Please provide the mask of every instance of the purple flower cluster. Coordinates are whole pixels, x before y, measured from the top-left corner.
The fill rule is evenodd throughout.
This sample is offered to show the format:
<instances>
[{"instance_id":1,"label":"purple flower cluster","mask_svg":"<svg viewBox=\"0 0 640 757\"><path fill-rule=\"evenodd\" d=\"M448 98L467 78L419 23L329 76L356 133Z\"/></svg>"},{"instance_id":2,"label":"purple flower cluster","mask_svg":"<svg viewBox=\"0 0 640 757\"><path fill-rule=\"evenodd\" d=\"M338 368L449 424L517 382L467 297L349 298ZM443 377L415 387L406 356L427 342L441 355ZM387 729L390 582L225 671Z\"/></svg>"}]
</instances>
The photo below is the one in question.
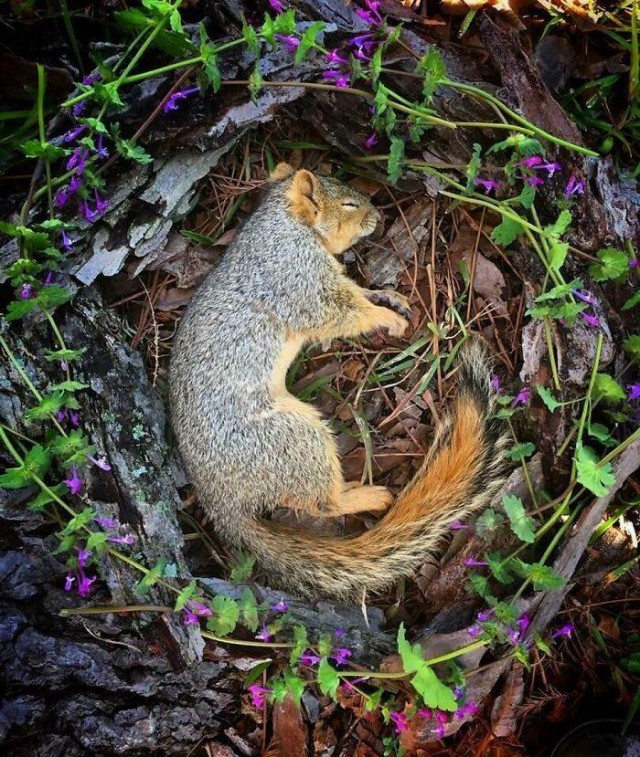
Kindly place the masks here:
<instances>
[{"instance_id":1,"label":"purple flower cluster","mask_svg":"<svg viewBox=\"0 0 640 757\"><path fill-rule=\"evenodd\" d=\"M268 694L271 694L271 689L265 687L258 684L253 684L248 687L250 694L252 706L260 711L264 708Z\"/></svg>"},{"instance_id":2,"label":"purple flower cluster","mask_svg":"<svg viewBox=\"0 0 640 757\"><path fill-rule=\"evenodd\" d=\"M213 615L213 611L207 606L200 602L193 600L187 600L183 609L185 616L183 623L186 625L199 624L200 617L210 617Z\"/></svg>"},{"instance_id":3,"label":"purple flower cluster","mask_svg":"<svg viewBox=\"0 0 640 757\"><path fill-rule=\"evenodd\" d=\"M162 108L163 112L166 113L180 109L179 108L179 102L186 99L195 93L200 91L200 87L193 87L173 93L164 104Z\"/></svg>"},{"instance_id":4,"label":"purple flower cluster","mask_svg":"<svg viewBox=\"0 0 640 757\"><path fill-rule=\"evenodd\" d=\"M563 166L558 162L547 162L540 154L520 159L517 165L521 172L516 176L535 188L543 186L546 180L552 178ZM564 193L566 200L570 200L573 196L584 193L584 182L574 173L566 185ZM496 180L478 177L474 180L474 184L483 188L485 195L500 189L500 183Z\"/></svg>"},{"instance_id":5,"label":"purple flower cluster","mask_svg":"<svg viewBox=\"0 0 640 757\"><path fill-rule=\"evenodd\" d=\"M528 387L523 387L518 393L512 402L512 406L525 405L527 404L531 396L531 391Z\"/></svg>"},{"instance_id":6,"label":"purple flower cluster","mask_svg":"<svg viewBox=\"0 0 640 757\"><path fill-rule=\"evenodd\" d=\"M75 559L76 567L72 570L68 571L65 577L65 582L64 591L68 592L72 590L75 585L77 595L82 598L86 597L90 594L92 585L97 579L97 575L87 576L85 570L89 559L92 553L79 546L77 558Z\"/></svg>"},{"instance_id":7,"label":"purple flower cluster","mask_svg":"<svg viewBox=\"0 0 640 757\"><path fill-rule=\"evenodd\" d=\"M495 617L494 609L490 608L477 614L475 623L468 630L468 634L474 638L480 637L484 630L484 624L491 623L494 631L501 635L513 645L522 644L526 646L530 646L532 642L524 640L531 621L530 617L525 613L512 622L507 623L498 621Z\"/></svg>"},{"instance_id":8,"label":"purple flower cluster","mask_svg":"<svg viewBox=\"0 0 640 757\"><path fill-rule=\"evenodd\" d=\"M383 24L383 19L379 10L380 6L380 2L373 0L364 0L364 8L360 8L356 9L356 14L370 26L376 27Z\"/></svg>"}]
</instances>

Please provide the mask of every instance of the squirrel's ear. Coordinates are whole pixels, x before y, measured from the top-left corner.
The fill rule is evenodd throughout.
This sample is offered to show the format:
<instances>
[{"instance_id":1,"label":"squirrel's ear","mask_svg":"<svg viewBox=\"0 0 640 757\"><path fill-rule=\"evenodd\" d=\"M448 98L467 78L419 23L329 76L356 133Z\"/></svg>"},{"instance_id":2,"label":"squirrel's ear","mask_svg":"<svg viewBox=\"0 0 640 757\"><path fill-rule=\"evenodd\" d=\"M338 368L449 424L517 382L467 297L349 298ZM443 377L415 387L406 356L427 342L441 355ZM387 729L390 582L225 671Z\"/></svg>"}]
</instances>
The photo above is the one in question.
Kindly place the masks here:
<instances>
[{"instance_id":1,"label":"squirrel's ear","mask_svg":"<svg viewBox=\"0 0 640 757\"><path fill-rule=\"evenodd\" d=\"M298 216L299 220L309 225L314 225L322 205L324 194L322 186L320 182L314 174L305 169L299 169L294 175L289 195L293 212Z\"/></svg>"},{"instance_id":2,"label":"squirrel's ear","mask_svg":"<svg viewBox=\"0 0 640 757\"><path fill-rule=\"evenodd\" d=\"M279 162L276 166L270 175L270 180L275 182L282 181L291 177L295 172L295 170L292 166L285 162Z\"/></svg>"}]
</instances>

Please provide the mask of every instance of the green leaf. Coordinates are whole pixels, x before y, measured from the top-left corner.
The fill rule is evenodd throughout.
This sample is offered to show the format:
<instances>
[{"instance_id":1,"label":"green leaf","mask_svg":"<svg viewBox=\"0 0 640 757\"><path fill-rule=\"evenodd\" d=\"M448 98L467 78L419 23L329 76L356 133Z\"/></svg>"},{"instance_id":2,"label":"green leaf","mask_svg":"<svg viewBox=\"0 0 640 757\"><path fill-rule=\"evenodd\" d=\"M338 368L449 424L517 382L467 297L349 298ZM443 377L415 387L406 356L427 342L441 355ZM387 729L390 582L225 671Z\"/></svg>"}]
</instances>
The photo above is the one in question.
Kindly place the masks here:
<instances>
[{"instance_id":1,"label":"green leaf","mask_svg":"<svg viewBox=\"0 0 640 757\"><path fill-rule=\"evenodd\" d=\"M54 497L47 490L42 490L28 506L30 510L37 512L43 509L48 504L54 500ZM61 483L49 487L49 490L60 497L69 490Z\"/></svg>"},{"instance_id":2,"label":"green leaf","mask_svg":"<svg viewBox=\"0 0 640 757\"><path fill-rule=\"evenodd\" d=\"M239 552L234 555L234 566L231 571L230 578L233 583L241 583L247 580L251 576L256 560L254 556L240 552Z\"/></svg>"},{"instance_id":3,"label":"green leaf","mask_svg":"<svg viewBox=\"0 0 640 757\"><path fill-rule=\"evenodd\" d=\"M640 290L637 292L623 304L622 309L624 311L631 309L636 306L640 303Z\"/></svg>"},{"instance_id":4,"label":"green leaf","mask_svg":"<svg viewBox=\"0 0 640 757\"><path fill-rule=\"evenodd\" d=\"M488 508L476 519L476 530L478 535L482 538L493 535L502 524L504 520L503 516L492 508Z\"/></svg>"},{"instance_id":5,"label":"green leaf","mask_svg":"<svg viewBox=\"0 0 640 757\"><path fill-rule=\"evenodd\" d=\"M65 405L65 397L64 392L54 392L54 393L44 396L38 405L27 410L24 414L25 419L29 421L35 421L48 419L60 410Z\"/></svg>"},{"instance_id":6,"label":"green leaf","mask_svg":"<svg viewBox=\"0 0 640 757\"><path fill-rule=\"evenodd\" d=\"M95 531L87 539L85 547L88 550L98 554L106 549L108 544L107 540L109 536L107 533L100 531Z\"/></svg>"},{"instance_id":7,"label":"green leaf","mask_svg":"<svg viewBox=\"0 0 640 757\"><path fill-rule=\"evenodd\" d=\"M300 656L306 650L309 645L307 631L306 627L301 625L293 626L294 643L290 653L290 660L291 664L297 664Z\"/></svg>"},{"instance_id":8,"label":"green leaf","mask_svg":"<svg viewBox=\"0 0 640 757\"><path fill-rule=\"evenodd\" d=\"M62 533L65 535L69 535L84 528L93 521L97 514L94 508L90 507L87 507L73 517L67 524Z\"/></svg>"},{"instance_id":9,"label":"green leaf","mask_svg":"<svg viewBox=\"0 0 640 757\"><path fill-rule=\"evenodd\" d=\"M249 77L249 88L251 99L255 101L258 95L263 87L263 80L259 70L257 62L253 70Z\"/></svg>"},{"instance_id":10,"label":"green leaf","mask_svg":"<svg viewBox=\"0 0 640 757\"><path fill-rule=\"evenodd\" d=\"M0 476L0 488L13 489L23 488L33 483L33 475L42 479L50 467L51 461L51 454L49 449L44 447L40 444L36 444L28 451L23 460L23 464L19 467L7 469L6 473Z\"/></svg>"},{"instance_id":11,"label":"green leaf","mask_svg":"<svg viewBox=\"0 0 640 757\"><path fill-rule=\"evenodd\" d=\"M421 696L428 707L440 709L447 711L456 711L457 705L452 690L440 681L433 670L425 663L421 647L417 644L412 646L406 639L404 623L400 624L397 637L398 651L402 660L404 673L416 673L411 682L417 693Z\"/></svg>"},{"instance_id":12,"label":"green leaf","mask_svg":"<svg viewBox=\"0 0 640 757\"><path fill-rule=\"evenodd\" d=\"M169 18L170 28L175 32L179 34L183 33L182 23L179 11L175 9L170 12Z\"/></svg>"},{"instance_id":13,"label":"green leaf","mask_svg":"<svg viewBox=\"0 0 640 757\"><path fill-rule=\"evenodd\" d=\"M526 515L525 509L522 501L519 497L512 495L503 495L503 507L509 519L512 531L522 541L526 543L535 543L535 538L536 523L533 518Z\"/></svg>"},{"instance_id":14,"label":"green leaf","mask_svg":"<svg viewBox=\"0 0 640 757\"><path fill-rule=\"evenodd\" d=\"M84 383L72 380L68 380L55 385L50 389L54 392L58 391L69 392L73 393L74 392L88 388L90 384L84 384Z\"/></svg>"},{"instance_id":15,"label":"green leaf","mask_svg":"<svg viewBox=\"0 0 640 757\"><path fill-rule=\"evenodd\" d=\"M383 47L381 44L375 51L370 64L370 75L373 88L377 90L380 76L382 69L382 63Z\"/></svg>"},{"instance_id":16,"label":"green leaf","mask_svg":"<svg viewBox=\"0 0 640 757\"><path fill-rule=\"evenodd\" d=\"M258 628L259 624L258 609L255 597L249 588L245 588L239 601L239 607L243 625L250 631L255 632Z\"/></svg>"},{"instance_id":17,"label":"green leaf","mask_svg":"<svg viewBox=\"0 0 640 757\"><path fill-rule=\"evenodd\" d=\"M536 195L536 191L535 187L527 183L525 183L517 199L525 209L530 210L535 200Z\"/></svg>"},{"instance_id":18,"label":"green leaf","mask_svg":"<svg viewBox=\"0 0 640 757\"><path fill-rule=\"evenodd\" d=\"M503 561L502 557L498 552L485 556L487 563L492 574L500 583L507 584L513 580L508 568L508 564Z\"/></svg>"},{"instance_id":19,"label":"green leaf","mask_svg":"<svg viewBox=\"0 0 640 757\"><path fill-rule=\"evenodd\" d=\"M535 591L553 590L561 588L565 585L565 579L561 576L557 575L551 568L540 563L535 563L529 564L517 559L513 561L521 575L531 580Z\"/></svg>"},{"instance_id":20,"label":"green leaf","mask_svg":"<svg viewBox=\"0 0 640 757\"><path fill-rule=\"evenodd\" d=\"M20 319L38 307L38 301L35 299L29 299L27 300L21 300L13 301L9 303L5 317L5 320L9 322Z\"/></svg>"},{"instance_id":21,"label":"green leaf","mask_svg":"<svg viewBox=\"0 0 640 757\"><path fill-rule=\"evenodd\" d=\"M207 628L215 634L219 636L226 636L231 634L235 629L239 618L240 612L238 604L232 599L218 594L214 599L211 606L215 614L207 620Z\"/></svg>"},{"instance_id":22,"label":"green leaf","mask_svg":"<svg viewBox=\"0 0 640 757\"><path fill-rule=\"evenodd\" d=\"M598 263L589 265L589 273L594 280L599 282L609 280L617 279L628 274L629 270L629 259L625 252L612 248L606 248L597 251Z\"/></svg>"},{"instance_id":23,"label":"green leaf","mask_svg":"<svg viewBox=\"0 0 640 757\"><path fill-rule=\"evenodd\" d=\"M340 683L340 679L338 674L325 657L320 662L318 669L318 683L320 690L322 693L331 697L335 702L336 698L337 689Z\"/></svg>"},{"instance_id":24,"label":"green leaf","mask_svg":"<svg viewBox=\"0 0 640 757\"><path fill-rule=\"evenodd\" d=\"M613 377L607 374L598 373L595 378L593 396L594 400L604 400L605 402L614 404L627 398L624 390Z\"/></svg>"},{"instance_id":25,"label":"green leaf","mask_svg":"<svg viewBox=\"0 0 640 757\"><path fill-rule=\"evenodd\" d=\"M565 233L571 224L572 216L568 209L563 209L559 215L557 220L552 224L547 226L544 231L553 236L558 237Z\"/></svg>"},{"instance_id":26,"label":"green leaf","mask_svg":"<svg viewBox=\"0 0 640 757\"><path fill-rule=\"evenodd\" d=\"M123 138L118 135L114 135L114 138L118 152L126 158L141 164L148 164L153 162L153 157L146 152L140 145L134 145L132 141Z\"/></svg>"},{"instance_id":27,"label":"green leaf","mask_svg":"<svg viewBox=\"0 0 640 757\"><path fill-rule=\"evenodd\" d=\"M542 401L549 411L553 413L562 403L555 399L555 398L551 391L542 385L538 384L536 387L538 393Z\"/></svg>"},{"instance_id":28,"label":"green leaf","mask_svg":"<svg viewBox=\"0 0 640 757\"><path fill-rule=\"evenodd\" d=\"M295 12L293 9L289 9L284 13L277 15L274 20L274 32L283 35L291 35L295 34L297 29L296 27Z\"/></svg>"},{"instance_id":29,"label":"green leaf","mask_svg":"<svg viewBox=\"0 0 640 757\"><path fill-rule=\"evenodd\" d=\"M48 285L41 289L36 299L40 307L44 310L52 310L61 305L71 300L74 296L72 292L58 285Z\"/></svg>"},{"instance_id":30,"label":"green leaf","mask_svg":"<svg viewBox=\"0 0 640 757\"><path fill-rule=\"evenodd\" d=\"M305 689L305 684L304 680L294 674L290 669L286 668L284 672L284 682L286 687L286 691L291 697L297 708L300 708L301 702L301 698Z\"/></svg>"},{"instance_id":31,"label":"green leaf","mask_svg":"<svg viewBox=\"0 0 640 757\"><path fill-rule=\"evenodd\" d=\"M26 142L18 147L23 152L26 157L42 159L48 162L51 162L67 155L69 151L62 148L46 142L42 143L38 140L33 139Z\"/></svg>"},{"instance_id":32,"label":"green leaf","mask_svg":"<svg viewBox=\"0 0 640 757\"><path fill-rule=\"evenodd\" d=\"M640 335L631 335L623 341L622 345L625 352L630 359L631 360L636 363L640 363Z\"/></svg>"},{"instance_id":33,"label":"green leaf","mask_svg":"<svg viewBox=\"0 0 640 757\"><path fill-rule=\"evenodd\" d=\"M438 87L446 75L446 66L438 49L434 46L430 46L426 54L420 60L418 66L419 71L423 74L423 79L422 90L425 104L430 105L434 95Z\"/></svg>"},{"instance_id":34,"label":"green leaf","mask_svg":"<svg viewBox=\"0 0 640 757\"><path fill-rule=\"evenodd\" d=\"M197 586L195 580L192 580L188 585L181 590L177 597L174 609L177 612L181 611L185 606L186 602L191 599L196 591Z\"/></svg>"},{"instance_id":35,"label":"green leaf","mask_svg":"<svg viewBox=\"0 0 640 757\"><path fill-rule=\"evenodd\" d=\"M467 185L467 191L472 191L474 188L474 183L479 174L480 169L482 146L474 142L472 155L467 165L466 171Z\"/></svg>"},{"instance_id":36,"label":"green leaf","mask_svg":"<svg viewBox=\"0 0 640 757\"><path fill-rule=\"evenodd\" d=\"M469 576L469 580L472 590L491 604L496 601L491 592L488 578L482 574L472 573Z\"/></svg>"},{"instance_id":37,"label":"green leaf","mask_svg":"<svg viewBox=\"0 0 640 757\"><path fill-rule=\"evenodd\" d=\"M529 442L525 443L519 443L515 445L510 449L505 452L505 456L512 461L522 461L527 457L531 456L536 450L535 444Z\"/></svg>"},{"instance_id":38,"label":"green leaf","mask_svg":"<svg viewBox=\"0 0 640 757\"><path fill-rule=\"evenodd\" d=\"M492 241L499 245L505 247L511 244L519 236L524 232L524 228L521 223L503 214L501 223L492 230L491 237Z\"/></svg>"},{"instance_id":39,"label":"green leaf","mask_svg":"<svg viewBox=\"0 0 640 757\"><path fill-rule=\"evenodd\" d=\"M537 649L538 649L546 654L551 655L551 650L549 646L546 642L540 635L537 631L534 636L534 643Z\"/></svg>"},{"instance_id":40,"label":"green leaf","mask_svg":"<svg viewBox=\"0 0 640 757\"><path fill-rule=\"evenodd\" d=\"M402 164L405 152L405 144L403 140L398 137L392 136L391 139L390 149L387 169L390 182L394 185L396 184L400 177L402 172Z\"/></svg>"},{"instance_id":41,"label":"green leaf","mask_svg":"<svg viewBox=\"0 0 640 757\"><path fill-rule=\"evenodd\" d=\"M565 263L569 248L569 244L566 242L561 242L554 239L549 242L550 251L549 254L549 265L552 270L559 271Z\"/></svg>"},{"instance_id":42,"label":"green leaf","mask_svg":"<svg viewBox=\"0 0 640 757\"><path fill-rule=\"evenodd\" d=\"M591 448L587 446L580 446L576 451L575 459L578 482L598 497L602 497L609 493L610 488L616 481L611 463L601 464L595 451Z\"/></svg>"},{"instance_id":43,"label":"green leaf","mask_svg":"<svg viewBox=\"0 0 640 757\"><path fill-rule=\"evenodd\" d=\"M306 59L308 53L314 46L319 36L325 29L325 23L321 21L313 21L304 32L302 36L294 57L294 62L297 66Z\"/></svg>"},{"instance_id":44,"label":"green leaf","mask_svg":"<svg viewBox=\"0 0 640 757\"><path fill-rule=\"evenodd\" d=\"M574 290L582 288L582 282L578 279L571 280L571 282L559 285L536 297L535 302L539 303L561 298L570 294Z\"/></svg>"},{"instance_id":45,"label":"green leaf","mask_svg":"<svg viewBox=\"0 0 640 757\"><path fill-rule=\"evenodd\" d=\"M81 465L85 463L88 455L93 455L96 450L95 446L90 444L88 439L80 429L74 429L65 437L61 435L57 436L51 443L50 447L51 451L56 457L60 459L64 467L68 468L74 465Z\"/></svg>"},{"instance_id":46,"label":"green leaf","mask_svg":"<svg viewBox=\"0 0 640 757\"><path fill-rule=\"evenodd\" d=\"M261 50L261 43L253 26L247 24L246 20L243 16L242 23L242 33L245 43L245 44L249 51L255 55L259 55Z\"/></svg>"},{"instance_id":47,"label":"green leaf","mask_svg":"<svg viewBox=\"0 0 640 757\"><path fill-rule=\"evenodd\" d=\"M589 436L604 444L610 443L612 439L612 436L608 428L602 424L598 423L594 423L589 425L588 424L587 432Z\"/></svg>"},{"instance_id":48,"label":"green leaf","mask_svg":"<svg viewBox=\"0 0 640 757\"><path fill-rule=\"evenodd\" d=\"M148 571L135 587L134 591L136 595L145 595L149 590L163 575L166 564L166 560L162 559L157 562L155 566Z\"/></svg>"},{"instance_id":49,"label":"green leaf","mask_svg":"<svg viewBox=\"0 0 640 757\"><path fill-rule=\"evenodd\" d=\"M72 362L78 359L86 352L86 348L78 349L69 349L66 348L53 351L46 351L43 358L48 362L59 362L64 360L68 363Z\"/></svg>"}]
</instances>

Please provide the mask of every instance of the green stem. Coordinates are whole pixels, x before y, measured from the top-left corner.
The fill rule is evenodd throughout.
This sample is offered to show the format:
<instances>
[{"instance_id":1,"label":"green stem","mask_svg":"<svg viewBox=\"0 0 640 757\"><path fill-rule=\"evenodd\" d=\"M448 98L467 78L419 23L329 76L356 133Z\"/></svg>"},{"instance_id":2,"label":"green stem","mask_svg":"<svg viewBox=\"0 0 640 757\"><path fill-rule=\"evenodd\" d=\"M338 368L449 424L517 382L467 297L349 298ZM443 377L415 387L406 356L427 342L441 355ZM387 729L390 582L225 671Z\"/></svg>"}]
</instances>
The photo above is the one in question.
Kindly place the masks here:
<instances>
[{"instance_id":1,"label":"green stem","mask_svg":"<svg viewBox=\"0 0 640 757\"><path fill-rule=\"evenodd\" d=\"M553 342L551 332L550 319L547 315L544 320L545 337L554 384L555 389L559 391L561 390L561 386L555 355Z\"/></svg>"},{"instance_id":2,"label":"green stem","mask_svg":"<svg viewBox=\"0 0 640 757\"><path fill-rule=\"evenodd\" d=\"M42 64L37 64L38 80L37 107L38 125L40 142L43 147L46 145L46 134L44 120L44 98L46 87L46 73ZM50 219L54 217L52 184L51 179L51 168L48 159L43 158L47 181L46 185L48 196L49 211Z\"/></svg>"},{"instance_id":3,"label":"green stem","mask_svg":"<svg viewBox=\"0 0 640 757\"><path fill-rule=\"evenodd\" d=\"M529 129L535 134L549 141L562 146L570 150L586 155L599 158L599 154L589 149L555 136L547 132L521 116L512 110L493 95L480 88L445 78L441 82L444 86L449 86L455 89L480 98L494 105L510 116L513 120Z\"/></svg>"}]
</instances>

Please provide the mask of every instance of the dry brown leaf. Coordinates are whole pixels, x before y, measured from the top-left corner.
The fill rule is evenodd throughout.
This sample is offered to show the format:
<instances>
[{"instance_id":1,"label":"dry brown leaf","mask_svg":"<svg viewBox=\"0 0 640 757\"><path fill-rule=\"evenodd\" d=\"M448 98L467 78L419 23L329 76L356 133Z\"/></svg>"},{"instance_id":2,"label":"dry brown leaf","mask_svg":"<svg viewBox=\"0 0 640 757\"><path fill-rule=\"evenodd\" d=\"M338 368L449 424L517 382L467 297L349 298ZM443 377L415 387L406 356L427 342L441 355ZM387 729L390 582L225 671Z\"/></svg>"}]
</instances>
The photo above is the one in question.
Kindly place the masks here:
<instances>
[{"instance_id":1,"label":"dry brown leaf","mask_svg":"<svg viewBox=\"0 0 640 757\"><path fill-rule=\"evenodd\" d=\"M283 701L275 704L273 710L273 725L275 746L280 757L301 757L307 753L307 728L302 718L300 709L296 706L291 697L287 696Z\"/></svg>"},{"instance_id":2,"label":"dry brown leaf","mask_svg":"<svg viewBox=\"0 0 640 757\"><path fill-rule=\"evenodd\" d=\"M524 689L523 668L520 662L514 661L505 683L503 693L495 699L491 712L491 724L494 735L499 738L506 738L514 734L516 730L516 712L523 699Z\"/></svg>"}]
</instances>

